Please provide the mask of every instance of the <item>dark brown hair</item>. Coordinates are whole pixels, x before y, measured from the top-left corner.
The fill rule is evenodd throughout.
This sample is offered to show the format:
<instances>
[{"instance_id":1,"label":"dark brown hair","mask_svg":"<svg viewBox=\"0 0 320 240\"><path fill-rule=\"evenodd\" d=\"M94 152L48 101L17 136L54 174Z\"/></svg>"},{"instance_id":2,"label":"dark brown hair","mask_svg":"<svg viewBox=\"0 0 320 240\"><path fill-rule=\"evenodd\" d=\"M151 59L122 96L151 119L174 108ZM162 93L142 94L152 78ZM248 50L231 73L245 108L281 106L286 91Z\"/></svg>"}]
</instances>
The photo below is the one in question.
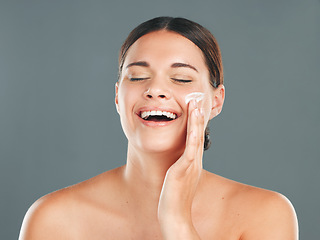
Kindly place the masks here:
<instances>
[{"instance_id":1,"label":"dark brown hair","mask_svg":"<svg viewBox=\"0 0 320 240\"><path fill-rule=\"evenodd\" d=\"M210 83L213 88L217 88L221 84L223 84L223 68L220 49L218 44L216 40L209 30L198 24L190 20L184 18L162 17L157 17L142 23L132 30L120 49L119 58L119 71L118 75L120 80L122 70L125 59L129 48L141 37L149 33L162 30L172 31L181 35L192 41L195 45L199 47L203 54L209 71ZM207 150L210 146L211 141L210 140L208 125L205 131L204 149Z\"/></svg>"}]
</instances>

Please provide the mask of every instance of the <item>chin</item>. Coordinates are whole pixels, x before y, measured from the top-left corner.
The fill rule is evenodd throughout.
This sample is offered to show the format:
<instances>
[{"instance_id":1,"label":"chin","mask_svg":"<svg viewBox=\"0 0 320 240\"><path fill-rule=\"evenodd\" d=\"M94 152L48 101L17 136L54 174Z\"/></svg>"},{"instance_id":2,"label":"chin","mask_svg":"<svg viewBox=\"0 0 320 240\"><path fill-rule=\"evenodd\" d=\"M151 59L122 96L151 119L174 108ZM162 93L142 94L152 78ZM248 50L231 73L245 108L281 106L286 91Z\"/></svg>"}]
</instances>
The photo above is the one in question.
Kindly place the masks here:
<instances>
[{"instance_id":1,"label":"chin","mask_svg":"<svg viewBox=\"0 0 320 240\"><path fill-rule=\"evenodd\" d=\"M160 143L154 143L144 144L144 146L142 146L142 148L145 152L154 153L159 153L157 154L166 153L170 153L183 152L185 145L184 143L177 144L177 143L168 144L168 142L162 142Z\"/></svg>"},{"instance_id":2,"label":"chin","mask_svg":"<svg viewBox=\"0 0 320 240\"><path fill-rule=\"evenodd\" d=\"M151 137L152 136L145 136L139 139L141 140L135 143L138 143L138 148L145 152L152 153L168 153L168 152L172 153L179 152L183 152L185 147L185 143L186 139L184 134L180 137L171 134L171 136L169 137L165 135L163 136L159 135Z\"/></svg>"}]
</instances>

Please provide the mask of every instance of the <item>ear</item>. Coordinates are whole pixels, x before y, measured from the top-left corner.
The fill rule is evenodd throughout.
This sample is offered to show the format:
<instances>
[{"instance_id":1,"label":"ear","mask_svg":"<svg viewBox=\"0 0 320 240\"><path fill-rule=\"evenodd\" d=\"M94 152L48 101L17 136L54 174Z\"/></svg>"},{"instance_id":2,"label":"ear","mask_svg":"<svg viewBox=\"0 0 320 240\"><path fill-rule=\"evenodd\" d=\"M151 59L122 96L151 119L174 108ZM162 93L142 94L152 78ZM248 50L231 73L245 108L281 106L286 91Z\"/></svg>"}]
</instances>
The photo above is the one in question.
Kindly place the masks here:
<instances>
[{"instance_id":1,"label":"ear","mask_svg":"<svg viewBox=\"0 0 320 240\"><path fill-rule=\"evenodd\" d=\"M115 87L115 103L118 114L119 112L118 97L118 94L119 82L116 82Z\"/></svg>"},{"instance_id":2,"label":"ear","mask_svg":"<svg viewBox=\"0 0 320 240\"><path fill-rule=\"evenodd\" d=\"M211 110L210 119L211 119L219 115L222 110L223 105L225 97L225 88L223 84L220 84L218 87L213 90L212 106Z\"/></svg>"}]
</instances>

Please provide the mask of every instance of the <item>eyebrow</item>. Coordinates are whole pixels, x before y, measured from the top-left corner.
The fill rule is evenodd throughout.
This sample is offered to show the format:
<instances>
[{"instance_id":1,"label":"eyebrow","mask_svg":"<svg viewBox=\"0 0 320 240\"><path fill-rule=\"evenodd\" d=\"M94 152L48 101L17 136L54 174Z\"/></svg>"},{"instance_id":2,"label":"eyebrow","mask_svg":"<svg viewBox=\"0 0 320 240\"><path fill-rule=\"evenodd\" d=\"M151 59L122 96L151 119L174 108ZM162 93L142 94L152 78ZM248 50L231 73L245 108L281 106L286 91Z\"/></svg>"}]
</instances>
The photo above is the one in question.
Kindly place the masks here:
<instances>
[{"instance_id":1,"label":"eyebrow","mask_svg":"<svg viewBox=\"0 0 320 240\"><path fill-rule=\"evenodd\" d=\"M127 65L126 68L133 67L131 66L136 66L149 67L150 66L147 62L143 61L139 61L137 62L133 62Z\"/></svg>"},{"instance_id":2,"label":"eyebrow","mask_svg":"<svg viewBox=\"0 0 320 240\"><path fill-rule=\"evenodd\" d=\"M183 63L174 63L170 66L173 68L178 68L183 67L192 69L196 71L197 72L199 71L193 66L189 64Z\"/></svg>"},{"instance_id":3,"label":"eyebrow","mask_svg":"<svg viewBox=\"0 0 320 240\"><path fill-rule=\"evenodd\" d=\"M170 66L173 68L180 68L182 67L189 68L197 72L199 71L193 66L189 64L183 63L176 62L178 63L174 63ZM137 62L133 62L127 65L126 68L128 68L134 66L150 67L150 66L147 62L143 61L139 61Z\"/></svg>"}]
</instances>

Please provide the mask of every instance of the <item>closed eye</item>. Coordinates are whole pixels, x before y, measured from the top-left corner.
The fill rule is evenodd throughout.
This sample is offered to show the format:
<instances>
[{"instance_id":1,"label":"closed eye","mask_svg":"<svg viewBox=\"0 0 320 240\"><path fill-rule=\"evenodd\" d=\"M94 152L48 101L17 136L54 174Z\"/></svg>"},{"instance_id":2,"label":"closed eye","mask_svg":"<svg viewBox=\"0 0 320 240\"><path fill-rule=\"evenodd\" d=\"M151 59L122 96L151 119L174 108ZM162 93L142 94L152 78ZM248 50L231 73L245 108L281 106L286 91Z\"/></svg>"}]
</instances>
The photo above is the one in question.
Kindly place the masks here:
<instances>
[{"instance_id":1,"label":"closed eye","mask_svg":"<svg viewBox=\"0 0 320 240\"><path fill-rule=\"evenodd\" d=\"M145 80L150 78L129 78L130 81L140 81Z\"/></svg>"},{"instance_id":2,"label":"closed eye","mask_svg":"<svg viewBox=\"0 0 320 240\"><path fill-rule=\"evenodd\" d=\"M177 82L186 83L192 82L192 80L183 79L171 78L173 80Z\"/></svg>"}]
</instances>

